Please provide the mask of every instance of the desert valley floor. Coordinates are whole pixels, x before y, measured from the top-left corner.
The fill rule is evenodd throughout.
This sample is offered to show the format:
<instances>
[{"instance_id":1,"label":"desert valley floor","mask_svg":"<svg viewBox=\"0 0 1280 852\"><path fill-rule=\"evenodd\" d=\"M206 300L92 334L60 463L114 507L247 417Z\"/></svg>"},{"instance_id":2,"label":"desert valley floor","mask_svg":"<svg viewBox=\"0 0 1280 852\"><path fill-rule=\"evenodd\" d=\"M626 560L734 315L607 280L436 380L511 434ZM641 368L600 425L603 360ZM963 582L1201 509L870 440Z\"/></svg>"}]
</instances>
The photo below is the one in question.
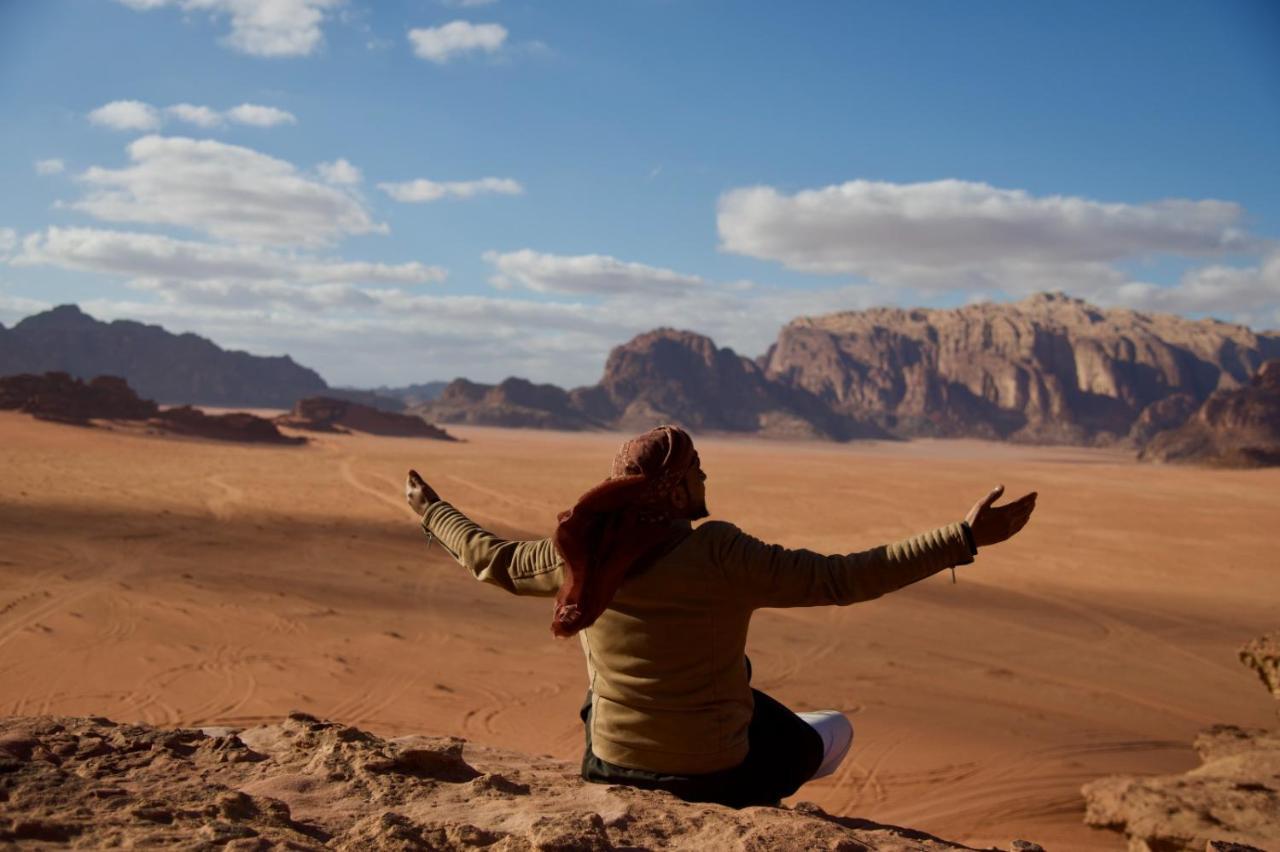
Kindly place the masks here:
<instances>
[{"instance_id":1,"label":"desert valley floor","mask_svg":"<svg viewBox=\"0 0 1280 852\"><path fill-rule=\"evenodd\" d=\"M748 644L757 686L797 709L838 708L849 714L857 732L853 751L839 773L799 792L832 812L905 825L978 845L1028 837L1052 849L1119 849L1121 836L1084 828L1079 785L1103 774L1183 771L1198 764L1188 744L1208 724L1274 725L1274 702L1234 657L1240 643L1280 623L1280 470L1236 472L1134 464L1125 452L958 442L827 444L705 438L699 441L712 513L766 539L827 552L861 549L955 519L999 480L1012 496L1039 489L1038 514L1020 537L958 570L958 585L945 573L888 597L852 607L761 611ZM620 436L454 428L464 443L324 434L302 448L248 447L50 424L4 412L0 430L0 714L54 713L187 726L248 726L299 709L384 733L452 734L481 743L571 759L580 755L584 670L578 643L551 639L549 600L512 597L475 581L423 536L401 497L404 472L413 465L455 506L509 538L548 535L556 513L605 474Z\"/></svg>"}]
</instances>

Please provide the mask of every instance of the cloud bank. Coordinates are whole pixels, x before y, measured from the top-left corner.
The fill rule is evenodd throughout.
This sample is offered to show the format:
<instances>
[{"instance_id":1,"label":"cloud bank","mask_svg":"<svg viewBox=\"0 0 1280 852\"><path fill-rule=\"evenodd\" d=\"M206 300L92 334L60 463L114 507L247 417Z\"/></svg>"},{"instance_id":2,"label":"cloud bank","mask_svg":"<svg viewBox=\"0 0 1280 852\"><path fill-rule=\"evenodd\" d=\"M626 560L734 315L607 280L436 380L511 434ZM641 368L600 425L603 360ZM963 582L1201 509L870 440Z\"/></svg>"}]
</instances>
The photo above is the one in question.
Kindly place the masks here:
<instances>
[{"instance_id":1,"label":"cloud bank","mask_svg":"<svg viewBox=\"0 0 1280 852\"><path fill-rule=\"evenodd\" d=\"M184 227L221 239L260 244L320 246L346 236L386 231L386 225L375 222L360 199L337 187L305 177L292 164L245 147L215 141L151 135L132 142L127 149L132 165L118 169L92 167L79 177L89 191L71 206L100 220Z\"/></svg>"}]
</instances>

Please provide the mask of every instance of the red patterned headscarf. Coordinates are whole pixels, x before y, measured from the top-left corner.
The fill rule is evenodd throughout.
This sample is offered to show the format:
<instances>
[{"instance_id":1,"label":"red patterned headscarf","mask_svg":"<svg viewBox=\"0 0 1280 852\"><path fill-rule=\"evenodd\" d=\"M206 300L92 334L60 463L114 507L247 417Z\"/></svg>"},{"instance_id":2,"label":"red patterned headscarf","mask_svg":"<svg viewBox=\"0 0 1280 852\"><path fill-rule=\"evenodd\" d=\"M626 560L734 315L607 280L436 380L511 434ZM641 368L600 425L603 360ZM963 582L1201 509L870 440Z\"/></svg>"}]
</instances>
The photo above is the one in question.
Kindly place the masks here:
<instances>
[{"instance_id":1,"label":"red patterned headscarf","mask_svg":"<svg viewBox=\"0 0 1280 852\"><path fill-rule=\"evenodd\" d=\"M661 426L624 443L614 459L610 477L581 496L573 508L560 514L553 542L566 567L554 610L552 633L560 638L570 636L592 624L609 605L630 568L688 533L672 523L675 508L671 497L698 461L691 437L679 427Z\"/></svg>"}]
</instances>

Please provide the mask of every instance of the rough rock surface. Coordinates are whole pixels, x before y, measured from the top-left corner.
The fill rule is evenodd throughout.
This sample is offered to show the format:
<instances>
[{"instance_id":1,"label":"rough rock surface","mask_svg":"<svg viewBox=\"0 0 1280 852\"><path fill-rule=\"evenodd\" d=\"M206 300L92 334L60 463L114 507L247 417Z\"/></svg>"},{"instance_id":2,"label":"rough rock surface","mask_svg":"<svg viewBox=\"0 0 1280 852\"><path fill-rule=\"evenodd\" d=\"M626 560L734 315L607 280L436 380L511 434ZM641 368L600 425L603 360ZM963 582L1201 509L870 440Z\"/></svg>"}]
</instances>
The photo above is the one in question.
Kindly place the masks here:
<instances>
[{"instance_id":1,"label":"rough rock surface","mask_svg":"<svg viewBox=\"0 0 1280 852\"><path fill-rule=\"evenodd\" d=\"M170 433L215 440L294 445L307 443L305 438L283 435L272 421L249 413L237 412L213 415L189 406L166 409L148 420L148 424Z\"/></svg>"},{"instance_id":2,"label":"rough rock surface","mask_svg":"<svg viewBox=\"0 0 1280 852\"><path fill-rule=\"evenodd\" d=\"M1252 640L1240 649L1239 656L1242 663L1257 674L1274 698L1280 701L1280 631L1274 631Z\"/></svg>"},{"instance_id":3,"label":"rough rock surface","mask_svg":"<svg viewBox=\"0 0 1280 852\"><path fill-rule=\"evenodd\" d=\"M1193 397L1186 393L1177 393L1150 404L1140 414L1129 431L1129 440L1137 447L1142 448L1156 435L1164 431L1181 427L1194 415L1198 407Z\"/></svg>"},{"instance_id":4,"label":"rough rock surface","mask_svg":"<svg viewBox=\"0 0 1280 852\"><path fill-rule=\"evenodd\" d=\"M1254 467L1280 465L1280 360L1272 360L1263 364L1247 386L1215 391L1184 424L1177 428L1161 432L1150 439L1140 452L1140 458L1147 461L1190 462L1232 467Z\"/></svg>"},{"instance_id":5,"label":"rough rock surface","mask_svg":"<svg viewBox=\"0 0 1280 852\"><path fill-rule=\"evenodd\" d=\"M299 398L325 391L327 385L319 375L286 357L261 357L238 351L224 350L208 340L193 334L173 334L160 327L126 320L100 322L73 305L63 305L22 320L9 330L0 325L0 375L27 372L63 371L82 378L105 373L124 377L143 397L171 403L284 407Z\"/></svg>"},{"instance_id":6,"label":"rough rock surface","mask_svg":"<svg viewBox=\"0 0 1280 852\"><path fill-rule=\"evenodd\" d=\"M445 431L415 416L387 411L347 400L328 397L311 397L297 401L290 413L276 418L275 422L282 426L310 431L329 432L343 432L356 431L379 435L428 438L442 440L456 440Z\"/></svg>"},{"instance_id":7,"label":"rough rock surface","mask_svg":"<svg viewBox=\"0 0 1280 852\"><path fill-rule=\"evenodd\" d=\"M51 372L40 375L28 374L0 377L0 410L16 410L26 412L40 419L85 425L94 419L115 419L130 420L145 419L155 415L158 409L154 402L139 397L124 380L113 376L98 376L87 383L62 372Z\"/></svg>"},{"instance_id":8,"label":"rough rock surface","mask_svg":"<svg viewBox=\"0 0 1280 852\"><path fill-rule=\"evenodd\" d=\"M1091 782L1081 789L1086 801L1086 824L1125 833L1131 852L1174 852L1241 848L1280 848L1280 732L1220 725L1202 732L1193 744L1203 764L1182 775L1150 777L1115 776ZM1272 633L1249 642L1240 652L1240 659L1259 674L1273 695L1280 700L1280 681L1276 677L1280 633Z\"/></svg>"},{"instance_id":9,"label":"rough rock surface","mask_svg":"<svg viewBox=\"0 0 1280 852\"><path fill-rule=\"evenodd\" d=\"M39 717L0 718L0 841L84 848L172 846L209 850L326 849L355 850L611 850L615 849L754 850L959 850L968 848L917 831L828 815L814 805L741 810L684 803L667 794L583 783L571 764L477 747L455 738L409 737L388 741L362 731L295 713L279 724L244 730L163 730L96 719Z\"/></svg>"},{"instance_id":10,"label":"rough rock surface","mask_svg":"<svg viewBox=\"0 0 1280 852\"><path fill-rule=\"evenodd\" d=\"M1142 411L1155 402L1182 392L1200 404L1215 390L1240 386L1268 358L1280 357L1280 333L1256 334L1243 326L1125 310L1104 310L1062 294L1039 294L1017 303L972 305L953 310L878 309L796 319L787 325L761 361L768 378L810 391L836 411L870 418L899 435L971 436L1071 443L1104 443L1124 438Z\"/></svg>"},{"instance_id":11,"label":"rough rock surface","mask_svg":"<svg viewBox=\"0 0 1280 852\"><path fill-rule=\"evenodd\" d=\"M853 417L836 414L806 391L769 381L755 363L693 332L658 328L611 350L599 384L567 391L552 385L537 385L512 377L493 387L456 379L437 400L416 407L412 410L435 421L556 429L621 429L639 431L663 423L676 423L697 431L744 432L776 437L845 439L853 437L889 437L886 433Z\"/></svg>"}]
</instances>

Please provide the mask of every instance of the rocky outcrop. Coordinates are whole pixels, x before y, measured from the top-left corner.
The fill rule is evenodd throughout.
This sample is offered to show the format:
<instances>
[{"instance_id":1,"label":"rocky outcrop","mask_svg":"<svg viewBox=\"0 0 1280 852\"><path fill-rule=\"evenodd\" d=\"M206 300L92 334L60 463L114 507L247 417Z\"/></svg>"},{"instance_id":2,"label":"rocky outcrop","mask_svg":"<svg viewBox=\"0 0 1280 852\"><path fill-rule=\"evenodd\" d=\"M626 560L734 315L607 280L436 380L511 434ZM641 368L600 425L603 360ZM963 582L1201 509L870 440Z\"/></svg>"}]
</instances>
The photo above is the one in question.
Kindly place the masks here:
<instances>
[{"instance_id":1,"label":"rocky outcrop","mask_svg":"<svg viewBox=\"0 0 1280 852\"><path fill-rule=\"evenodd\" d=\"M148 420L149 425L169 433L212 440L289 445L306 444L306 438L283 435L272 421L246 412L234 412L212 415L188 405L164 410Z\"/></svg>"},{"instance_id":2,"label":"rocky outcrop","mask_svg":"<svg viewBox=\"0 0 1280 852\"><path fill-rule=\"evenodd\" d=\"M574 430L589 429L643 430L662 423L674 423L702 432L743 432L775 437L814 437L834 439L857 437L889 437L884 432L855 418L837 415L807 392L769 381L758 365L726 348L718 348L710 338L687 331L661 329L640 335L610 352L599 384L567 391L552 385L538 385L513 377L497 385L483 385L460 379L451 383L437 400L413 408L416 413L439 422Z\"/></svg>"},{"instance_id":3,"label":"rocky outcrop","mask_svg":"<svg viewBox=\"0 0 1280 852\"><path fill-rule=\"evenodd\" d=\"M1086 800L1086 824L1124 833L1133 852L1176 852L1207 849L1230 849L1232 843L1251 848L1271 849L1280 846L1280 732L1220 725L1201 732L1194 745L1203 765L1182 775L1149 777L1116 776L1091 782L1081 790ZM1258 672L1274 696L1280 698L1280 686L1277 682L1277 650L1280 634L1273 633L1248 643L1239 653L1243 662Z\"/></svg>"},{"instance_id":4,"label":"rocky outcrop","mask_svg":"<svg viewBox=\"0 0 1280 852\"><path fill-rule=\"evenodd\" d=\"M62 372L51 372L40 375L28 374L0 377L0 410L15 410L28 413L40 419L83 425L95 419L141 420L154 416L159 409L153 401L140 398L123 379L112 376L98 376L87 383Z\"/></svg>"},{"instance_id":5,"label":"rocky outcrop","mask_svg":"<svg viewBox=\"0 0 1280 852\"><path fill-rule=\"evenodd\" d=\"M972 305L953 310L879 309L794 319L760 361L769 379L809 391L839 413L871 419L898 435L971 436L1041 442L1104 443L1124 438L1147 407L1176 394L1186 394L1198 405L1215 390L1240 386L1267 358L1280 357L1280 334L1257 334L1242 326L1121 310L1104 310L1061 294L1041 294L1017 303Z\"/></svg>"},{"instance_id":6,"label":"rocky outcrop","mask_svg":"<svg viewBox=\"0 0 1280 852\"><path fill-rule=\"evenodd\" d=\"M268 419L241 412L211 415L189 406L161 410L154 401L140 398L124 380L117 377L101 376L85 382L63 373L54 372L41 375L25 374L0 378L0 410L14 410L29 413L37 418L84 426L92 425L94 421L144 421L151 429L174 434L218 440L258 443L303 444L307 439L284 436Z\"/></svg>"},{"instance_id":7,"label":"rocky outcrop","mask_svg":"<svg viewBox=\"0 0 1280 852\"><path fill-rule=\"evenodd\" d=\"M1140 458L1147 461L1188 462L1230 467L1255 467L1280 465L1280 360L1270 360L1263 365L1246 387L1215 391L1185 423L1177 428L1158 433L1149 440L1140 452Z\"/></svg>"},{"instance_id":8,"label":"rocky outcrop","mask_svg":"<svg viewBox=\"0 0 1280 852\"><path fill-rule=\"evenodd\" d=\"M126 320L100 322L73 305L64 305L26 318L11 329L0 328L0 374L60 371L83 378L105 373L122 377L143 396L166 403L185 403L231 406L288 407L298 398L323 392L327 386L319 375L286 357L264 357L226 350L195 334L173 334L160 327Z\"/></svg>"},{"instance_id":9,"label":"rocky outcrop","mask_svg":"<svg viewBox=\"0 0 1280 852\"><path fill-rule=\"evenodd\" d=\"M103 848L176 846L207 849L466 850L612 850L616 849L731 850L794 849L853 850L961 850L970 848L916 831L830 815L815 806L734 810L718 806L686 804L665 793L583 783L572 764L479 747L458 739L417 736L386 740L360 730L295 713L279 724L248 729L166 730L90 718L15 717L0 719L0 842Z\"/></svg>"},{"instance_id":10,"label":"rocky outcrop","mask_svg":"<svg viewBox=\"0 0 1280 852\"><path fill-rule=\"evenodd\" d=\"M409 407L412 413L435 422L509 427L566 430L573 431L606 427L607 422L592 416L578 407L570 393L552 384L536 384L513 376L496 385L481 384L464 379L457 379L447 385L437 399Z\"/></svg>"},{"instance_id":11,"label":"rocky outcrop","mask_svg":"<svg viewBox=\"0 0 1280 852\"><path fill-rule=\"evenodd\" d=\"M327 397L310 397L297 402L289 414L274 418L278 425L301 430L334 433L345 433L353 431L385 436L416 437L451 441L455 439L445 431L424 421L420 417L386 411L342 399Z\"/></svg>"},{"instance_id":12,"label":"rocky outcrop","mask_svg":"<svg viewBox=\"0 0 1280 852\"><path fill-rule=\"evenodd\" d=\"M1272 848L1280 841L1280 734L1220 725L1201 734L1194 744L1203 764L1185 775L1146 777L1113 777L1089 783L1082 789L1087 803L1085 820L1090 826L1124 832L1131 850L1158 850L1172 852L1203 850L1211 839Z\"/></svg>"},{"instance_id":13,"label":"rocky outcrop","mask_svg":"<svg viewBox=\"0 0 1280 852\"><path fill-rule=\"evenodd\" d=\"M1177 393L1148 405L1139 415L1129 432L1129 440L1137 447L1143 447L1156 435L1164 431L1178 428L1187 422L1195 413L1198 407L1193 397L1186 393Z\"/></svg>"},{"instance_id":14,"label":"rocky outcrop","mask_svg":"<svg viewBox=\"0 0 1280 852\"><path fill-rule=\"evenodd\" d=\"M1253 639L1239 650L1239 658L1244 665L1257 674L1273 697L1280 701L1280 631L1275 631Z\"/></svg>"}]
</instances>

